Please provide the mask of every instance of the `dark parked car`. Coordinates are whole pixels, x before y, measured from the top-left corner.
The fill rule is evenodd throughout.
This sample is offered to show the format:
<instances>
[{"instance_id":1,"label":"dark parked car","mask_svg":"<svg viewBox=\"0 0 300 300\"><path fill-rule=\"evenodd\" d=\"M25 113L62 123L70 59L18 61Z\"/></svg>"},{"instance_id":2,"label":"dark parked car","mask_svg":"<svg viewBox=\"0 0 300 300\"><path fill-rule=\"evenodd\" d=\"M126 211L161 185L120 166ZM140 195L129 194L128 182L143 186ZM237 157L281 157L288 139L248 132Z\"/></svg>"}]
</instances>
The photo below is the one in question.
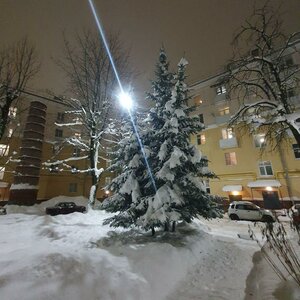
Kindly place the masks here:
<instances>
[{"instance_id":1,"label":"dark parked car","mask_svg":"<svg viewBox=\"0 0 300 300\"><path fill-rule=\"evenodd\" d=\"M0 207L0 215L6 215L7 211L6 213L6 208L2 207Z\"/></svg>"},{"instance_id":2,"label":"dark parked car","mask_svg":"<svg viewBox=\"0 0 300 300\"><path fill-rule=\"evenodd\" d=\"M61 203L57 203L55 206L46 208L46 214L48 214L52 216L60 214L67 214L75 212L80 212L82 213L86 211L86 207L84 206L78 206L73 202L59 202Z\"/></svg>"}]
</instances>

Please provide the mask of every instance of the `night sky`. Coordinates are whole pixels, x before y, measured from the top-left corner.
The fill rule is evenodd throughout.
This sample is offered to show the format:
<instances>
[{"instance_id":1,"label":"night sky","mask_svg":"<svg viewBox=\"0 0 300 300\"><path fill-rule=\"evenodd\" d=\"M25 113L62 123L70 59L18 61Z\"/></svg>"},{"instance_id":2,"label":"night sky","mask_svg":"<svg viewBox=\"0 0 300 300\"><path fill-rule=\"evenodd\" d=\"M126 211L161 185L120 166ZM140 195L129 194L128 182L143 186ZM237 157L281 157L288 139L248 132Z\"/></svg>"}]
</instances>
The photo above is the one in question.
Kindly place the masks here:
<instances>
[{"instance_id":1,"label":"night sky","mask_svg":"<svg viewBox=\"0 0 300 300\"><path fill-rule=\"evenodd\" d=\"M153 76L153 70L160 46L164 44L173 66L177 64L181 56L185 55L190 63L188 70L190 83L210 76L221 70L223 65L230 57L232 52L230 44L234 33L246 18L251 14L255 1L247 0L94 0L97 10L101 17L106 31L119 32L124 44L131 49L131 64L140 74L134 83L136 92L140 98L149 86L149 81ZM37 90L49 89L57 93L62 93L66 89L64 76L61 70L56 66L51 57L57 57L62 54L62 31L69 35L82 28L95 30L95 24L87 0L0 0L0 33L2 46L27 35L32 42L36 45L42 61L42 69L31 86ZM283 20L288 32L300 30L300 0L286 0L284 1L270 1L275 4L282 2Z\"/></svg>"}]
</instances>

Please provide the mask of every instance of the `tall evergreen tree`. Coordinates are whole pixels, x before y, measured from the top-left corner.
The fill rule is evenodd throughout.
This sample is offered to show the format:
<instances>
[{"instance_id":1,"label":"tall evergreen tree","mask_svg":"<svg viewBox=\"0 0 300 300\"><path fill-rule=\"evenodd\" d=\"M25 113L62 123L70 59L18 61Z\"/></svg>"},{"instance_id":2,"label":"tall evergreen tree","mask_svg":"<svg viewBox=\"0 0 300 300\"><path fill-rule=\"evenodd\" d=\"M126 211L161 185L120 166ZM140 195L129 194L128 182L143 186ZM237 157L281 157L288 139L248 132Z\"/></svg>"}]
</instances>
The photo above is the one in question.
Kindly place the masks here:
<instances>
[{"instance_id":1,"label":"tall evergreen tree","mask_svg":"<svg viewBox=\"0 0 300 300\"><path fill-rule=\"evenodd\" d=\"M128 115L128 119L124 121L120 129L122 138L118 145L118 149L113 154L114 157L113 162L109 170L119 174L113 179L111 184L107 188L113 192L112 196L107 198L102 204L102 208L110 212L119 212L112 217L105 220L104 224L109 224L114 227L129 227L133 224L136 224L139 217L145 213L145 208L141 202L141 198L144 190L143 186L146 181L146 169L145 160L134 127L139 128L137 118L132 122ZM147 154L149 152L143 151Z\"/></svg>"},{"instance_id":2,"label":"tall evergreen tree","mask_svg":"<svg viewBox=\"0 0 300 300\"><path fill-rule=\"evenodd\" d=\"M150 146L152 153L156 153L156 158L152 159L152 168L155 172L154 176L156 184L156 190L154 195L147 195L147 211L141 218L142 227L147 228L163 226L168 230L170 222L174 225L176 221L183 220L189 222L199 214L207 218L218 216L218 212L213 201L213 197L207 193L202 179L215 176L207 167L207 161L195 146L190 144L189 139L190 135L197 133L204 128L199 116L191 116L192 108L188 108L188 88L185 82L186 77L185 72L187 61L182 58L178 65L178 69L177 73L174 77L174 86L170 97L161 105L162 102L158 102L157 109L157 118L152 115L152 128L154 129ZM158 119L161 121L160 126L155 123Z\"/></svg>"}]
</instances>

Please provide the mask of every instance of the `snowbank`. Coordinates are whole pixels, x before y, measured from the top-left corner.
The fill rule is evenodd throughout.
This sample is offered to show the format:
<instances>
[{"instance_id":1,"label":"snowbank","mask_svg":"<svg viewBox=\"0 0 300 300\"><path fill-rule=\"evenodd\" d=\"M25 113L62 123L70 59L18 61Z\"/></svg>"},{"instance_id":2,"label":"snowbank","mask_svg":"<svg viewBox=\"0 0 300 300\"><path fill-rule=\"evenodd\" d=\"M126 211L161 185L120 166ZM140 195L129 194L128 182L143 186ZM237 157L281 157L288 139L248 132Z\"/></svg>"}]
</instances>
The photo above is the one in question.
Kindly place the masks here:
<instances>
[{"instance_id":1,"label":"snowbank","mask_svg":"<svg viewBox=\"0 0 300 300\"><path fill-rule=\"evenodd\" d=\"M57 197L34 207L9 208L8 215L0 216L0 289L1 299L22 300L71 300L93 299L116 300L146 300L155 299L159 300L220 299L243 299L246 285L246 279L252 267L252 255L258 249L255 242L238 238L237 234L246 235L249 222L233 222L227 219L208 221L198 221L188 226L181 223L176 233L158 233L156 238L133 229L129 230L118 229L113 231L110 227L102 225L103 220L112 215L102 211L90 211L85 214L77 213L55 216L43 215L44 208L60 201L71 201L85 205L88 200L82 197L73 198Z\"/></svg>"}]
</instances>

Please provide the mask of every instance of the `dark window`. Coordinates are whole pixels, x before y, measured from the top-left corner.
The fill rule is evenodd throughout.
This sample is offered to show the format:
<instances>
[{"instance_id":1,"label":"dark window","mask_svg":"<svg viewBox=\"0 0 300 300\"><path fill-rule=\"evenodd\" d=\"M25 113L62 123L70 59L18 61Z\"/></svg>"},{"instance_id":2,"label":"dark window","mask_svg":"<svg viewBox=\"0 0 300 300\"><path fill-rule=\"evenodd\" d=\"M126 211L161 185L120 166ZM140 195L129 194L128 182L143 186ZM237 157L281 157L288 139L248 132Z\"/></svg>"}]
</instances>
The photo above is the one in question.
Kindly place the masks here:
<instances>
[{"instance_id":1,"label":"dark window","mask_svg":"<svg viewBox=\"0 0 300 300\"><path fill-rule=\"evenodd\" d=\"M296 159L300 159L300 145L298 144L293 144L292 147L293 145L293 149L294 155Z\"/></svg>"},{"instance_id":2,"label":"dark window","mask_svg":"<svg viewBox=\"0 0 300 300\"><path fill-rule=\"evenodd\" d=\"M245 210L245 205L241 204L237 204L236 207L236 209Z\"/></svg>"},{"instance_id":3,"label":"dark window","mask_svg":"<svg viewBox=\"0 0 300 300\"><path fill-rule=\"evenodd\" d=\"M57 165L51 165L49 168L50 173L58 173L59 169Z\"/></svg>"},{"instance_id":4,"label":"dark window","mask_svg":"<svg viewBox=\"0 0 300 300\"><path fill-rule=\"evenodd\" d=\"M69 192L77 192L77 183L70 183L69 186Z\"/></svg>"},{"instance_id":5,"label":"dark window","mask_svg":"<svg viewBox=\"0 0 300 300\"><path fill-rule=\"evenodd\" d=\"M64 121L64 113L62 113L58 112L57 115L57 121L62 122Z\"/></svg>"},{"instance_id":6,"label":"dark window","mask_svg":"<svg viewBox=\"0 0 300 300\"><path fill-rule=\"evenodd\" d=\"M80 151L81 153L80 148L76 147L75 147L74 146L73 153L73 157L80 157Z\"/></svg>"},{"instance_id":7,"label":"dark window","mask_svg":"<svg viewBox=\"0 0 300 300\"><path fill-rule=\"evenodd\" d=\"M261 161L263 162L259 162L259 167L260 175L263 176L269 176L273 175L273 173L272 166L270 161Z\"/></svg>"},{"instance_id":8,"label":"dark window","mask_svg":"<svg viewBox=\"0 0 300 300\"><path fill-rule=\"evenodd\" d=\"M287 90L287 94L288 98L292 98L292 97L296 96L295 90L292 88L291 88Z\"/></svg>"},{"instance_id":9,"label":"dark window","mask_svg":"<svg viewBox=\"0 0 300 300\"><path fill-rule=\"evenodd\" d=\"M63 130L61 129L56 129L55 132L55 137L63 137Z\"/></svg>"},{"instance_id":10,"label":"dark window","mask_svg":"<svg viewBox=\"0 0 300 300\"><path fill-rule=\"evenodd\" d=\"M203 114L199 114L200 122L204 124L204 118Z\"/></svg>"},{"instance_id":11,"label":"dark window","mask_svg":"<svg viewBox=\"0 0 300 300\"><path fill-rule=\"evenodd\" d=\"M255 50L254 48L251 52L251 56L258 56L259 54L259 50L257 47Z\"/></svg>"}]
</instances>

